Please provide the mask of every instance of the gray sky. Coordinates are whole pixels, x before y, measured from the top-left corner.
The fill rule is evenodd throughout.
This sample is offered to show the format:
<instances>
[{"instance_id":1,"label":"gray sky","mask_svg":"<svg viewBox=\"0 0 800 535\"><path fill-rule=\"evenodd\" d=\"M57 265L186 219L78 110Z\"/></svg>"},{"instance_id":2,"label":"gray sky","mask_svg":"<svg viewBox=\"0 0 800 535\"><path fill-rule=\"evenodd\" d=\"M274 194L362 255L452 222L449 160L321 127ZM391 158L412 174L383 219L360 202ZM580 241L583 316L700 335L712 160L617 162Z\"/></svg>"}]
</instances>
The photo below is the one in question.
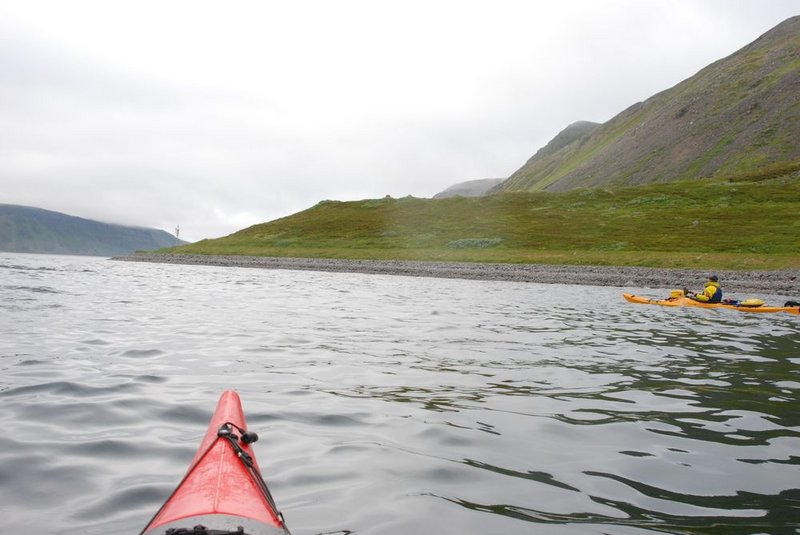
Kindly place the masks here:
<instances>
[{"instance_id":1,"label":"gray sky","mask_svg":"<svg viewBox=\"0 0 800 535\"><path fill-rule=\"evenodd\" d=\"M295 213L325 199L347 200L412 195L426 198L460 181L507 177L564 127L577 120L606 121L630 105L683 80L714 61L732 53L788 17L800 14L798 0L498 0L306 1L0 0L0 202L35 206L102 221L161 228L171 232L180 224L182 238L190 240L223 236L247 226Z\"/></svg>"}]
</instances>

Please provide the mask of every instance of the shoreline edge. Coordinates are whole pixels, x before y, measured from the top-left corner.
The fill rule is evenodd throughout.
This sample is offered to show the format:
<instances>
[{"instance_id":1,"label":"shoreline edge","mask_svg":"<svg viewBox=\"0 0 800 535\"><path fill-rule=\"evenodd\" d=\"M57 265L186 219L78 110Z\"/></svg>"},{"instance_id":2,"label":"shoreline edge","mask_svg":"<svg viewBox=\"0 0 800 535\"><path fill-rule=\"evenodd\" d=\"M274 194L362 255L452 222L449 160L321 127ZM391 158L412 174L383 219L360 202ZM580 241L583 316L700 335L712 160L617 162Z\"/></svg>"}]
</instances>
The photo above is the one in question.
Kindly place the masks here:
<instances>
[{"instance_id":1,"label":"shoreline edge","mask_svg":"<svg viewBox=\"0 0 800 535\"><path fill-rule=\"evenodd\" d=\"M430 277L493 281L528 282L546 284L567 284L665 289L701 286L711 271L694 269L633 267L490 263L444 262L426 261L335 259L283 257L167 254L136 253L132 255L114 257L110 259L120 261L272 269ZM738 271L722 270L714 271L719 277L726 292L760 292L783 296L788 299L800 299L800 270Z\"/></svg>"}]
</instances>

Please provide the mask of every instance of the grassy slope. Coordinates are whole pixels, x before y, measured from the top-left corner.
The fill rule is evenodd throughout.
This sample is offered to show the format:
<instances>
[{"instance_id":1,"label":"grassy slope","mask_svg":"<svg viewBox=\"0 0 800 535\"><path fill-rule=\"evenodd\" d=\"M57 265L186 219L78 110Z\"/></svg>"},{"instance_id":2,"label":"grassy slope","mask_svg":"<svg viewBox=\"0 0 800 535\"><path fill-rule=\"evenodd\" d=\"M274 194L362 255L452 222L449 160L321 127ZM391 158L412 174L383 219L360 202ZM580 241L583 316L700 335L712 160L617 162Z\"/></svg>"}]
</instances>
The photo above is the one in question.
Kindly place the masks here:
<instances>
[{"instance_id":1,"label":"grassy slope","mask_svg":"<svg viewBox=\"0 0 800 535\"><path fill-rule=\"evenodd\" d=\"M307 210L282 219L251 227L226 237L167 250L173 253L351 258L619 265L748 269L800 268L800 172L781 177L750 177L737 181L705 180L609 189L585 189L559 193L536 192L500 194L487 197L431 200L411 198L370 200L349 202L325 201Z\"/></svg>"}]
</instances>

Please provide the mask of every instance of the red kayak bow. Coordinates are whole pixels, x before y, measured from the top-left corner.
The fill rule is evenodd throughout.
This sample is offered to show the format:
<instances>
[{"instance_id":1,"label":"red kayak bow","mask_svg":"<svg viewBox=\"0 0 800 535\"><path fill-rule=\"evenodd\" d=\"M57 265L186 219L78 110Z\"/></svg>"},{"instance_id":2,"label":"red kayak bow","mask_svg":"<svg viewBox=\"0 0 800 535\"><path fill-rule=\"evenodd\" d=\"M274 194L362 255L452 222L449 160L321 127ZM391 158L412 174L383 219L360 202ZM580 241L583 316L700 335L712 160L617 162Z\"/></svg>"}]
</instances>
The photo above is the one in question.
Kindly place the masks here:
<instances>
[{"instance_id":1,"label":"red kayak bow","mask_svg":"<svg viewBox=\"0 0 800 535\"><path fill-rule=\"evenodd\" d=\"M278 510L262 477L250 444L258 439L257 435L246 430L246 425L239 395L233 391L225 391L221 396L202 443L182 481L140 535L174 535L187 534L212 535L235 533L242 535L289 535L282 516Z\"/></svg>"}]
</instances>

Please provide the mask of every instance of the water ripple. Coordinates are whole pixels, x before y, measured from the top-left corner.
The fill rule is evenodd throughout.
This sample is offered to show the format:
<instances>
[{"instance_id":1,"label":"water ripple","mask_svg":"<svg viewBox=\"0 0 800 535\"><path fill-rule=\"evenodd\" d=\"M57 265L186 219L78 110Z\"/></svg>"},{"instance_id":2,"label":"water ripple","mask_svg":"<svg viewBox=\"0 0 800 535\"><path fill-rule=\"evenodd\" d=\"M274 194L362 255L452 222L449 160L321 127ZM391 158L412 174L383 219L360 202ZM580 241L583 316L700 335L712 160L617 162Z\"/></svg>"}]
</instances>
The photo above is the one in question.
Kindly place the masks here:
<instances>
[{"instance_id":1,"label":"water ripple","mask_svg":"<svg viewBox=\"0 0 800 535\"><path fill-rule=\"evenodd\" d=\"M198 445L219 392L231 387L240 391L250 427L262 437L254 447L269 484L294 533L615 533L793 533L800 513L800 415L796 410L800 385L800 327L796 318L627 305L619 289L108 262L102 259L0 254L6 298L0 309L0 423L8 432L0 435L0 510L6 532L137 533L180 479Z\"/></svg>"}]
</instances>

